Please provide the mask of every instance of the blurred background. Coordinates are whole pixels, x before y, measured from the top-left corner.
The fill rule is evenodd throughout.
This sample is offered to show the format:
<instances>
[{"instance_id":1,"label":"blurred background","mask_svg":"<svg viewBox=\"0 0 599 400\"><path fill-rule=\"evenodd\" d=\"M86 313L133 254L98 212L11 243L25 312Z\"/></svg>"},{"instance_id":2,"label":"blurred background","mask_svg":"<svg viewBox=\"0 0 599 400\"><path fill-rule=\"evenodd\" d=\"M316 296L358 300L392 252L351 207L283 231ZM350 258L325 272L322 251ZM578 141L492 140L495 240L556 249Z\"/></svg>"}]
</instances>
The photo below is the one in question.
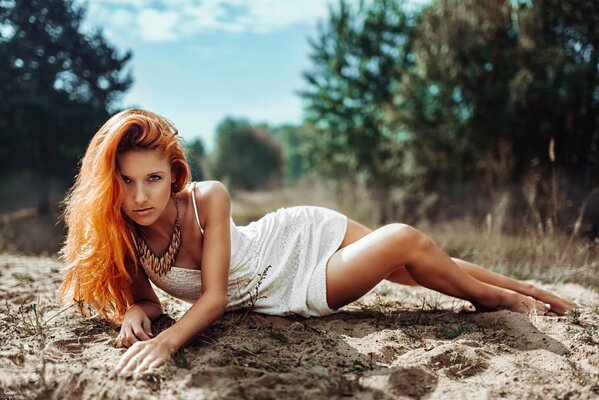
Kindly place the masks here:
<instances>
[{"instance_id":1,"label":"blurred background","mask_svg":"<svg viewBox=\"0 0 599 400\"><path fill-rule=\"evenodd\" d=\"M0 0L0 251L55 255L64 236L60 203L71 184L90 138L111 114L129 107L147 108L172 120L185 140L194 180L215 179L225 182L233 197L234 219L243 225L278 207L311 203L335 208L373 228L392 221L414 224L427 232L448 252L518 276L597 283L599 265L599 3L594 0L435 0L428 1L156 0Z\"/></svg>"}]
</instances>

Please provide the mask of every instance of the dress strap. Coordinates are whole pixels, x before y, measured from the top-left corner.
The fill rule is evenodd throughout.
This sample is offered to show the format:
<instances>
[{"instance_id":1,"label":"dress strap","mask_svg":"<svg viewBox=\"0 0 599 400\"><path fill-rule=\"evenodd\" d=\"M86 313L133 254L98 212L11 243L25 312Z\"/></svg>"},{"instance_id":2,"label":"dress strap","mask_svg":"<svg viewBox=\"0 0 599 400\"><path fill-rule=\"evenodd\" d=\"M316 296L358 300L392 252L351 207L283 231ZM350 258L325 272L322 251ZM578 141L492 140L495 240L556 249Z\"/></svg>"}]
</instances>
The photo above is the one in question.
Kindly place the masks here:
<instances>
[{"instance_id":1,"label":"dress strap","mask_svg":"<svg viewBox=\"0 0 599 400\"><path fill-rule=\"evenodd\" d=\"M196 220L201 231L203 232L203 228L201 225L199 216L196 202L195 193L196 182L195 181L191 183L191 189L190 193L194 209Z\"/></svg>"}]
</instances>

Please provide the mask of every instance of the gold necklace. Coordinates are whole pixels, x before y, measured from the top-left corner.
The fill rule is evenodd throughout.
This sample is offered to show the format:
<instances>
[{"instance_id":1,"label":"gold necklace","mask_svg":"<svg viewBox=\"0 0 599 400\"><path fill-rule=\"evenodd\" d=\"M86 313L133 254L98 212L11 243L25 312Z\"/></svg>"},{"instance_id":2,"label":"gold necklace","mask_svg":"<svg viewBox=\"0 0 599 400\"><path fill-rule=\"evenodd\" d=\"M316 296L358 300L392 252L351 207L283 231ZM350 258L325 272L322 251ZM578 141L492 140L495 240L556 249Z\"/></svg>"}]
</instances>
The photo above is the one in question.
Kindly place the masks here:
<instances>
[{"instance_id":1,"label":"gold necklace","mask_svg":"<svg viewBox=\"0 0 599 400\"><path fill-rule=\"evenodd\" d=\"M155 273L160 276L169 272L174 264L177 255L179 250L182 238L181 233L181 228L178 217L178 212L177 201L173 198L175 203L176 215L174 227L166 250L163 255L159 256L150 248L145 240L142 236L138 226L136 226L135 233L136 241L135 239L139 260L144 267L149 268Z\"/></svg>"}]
</instances>

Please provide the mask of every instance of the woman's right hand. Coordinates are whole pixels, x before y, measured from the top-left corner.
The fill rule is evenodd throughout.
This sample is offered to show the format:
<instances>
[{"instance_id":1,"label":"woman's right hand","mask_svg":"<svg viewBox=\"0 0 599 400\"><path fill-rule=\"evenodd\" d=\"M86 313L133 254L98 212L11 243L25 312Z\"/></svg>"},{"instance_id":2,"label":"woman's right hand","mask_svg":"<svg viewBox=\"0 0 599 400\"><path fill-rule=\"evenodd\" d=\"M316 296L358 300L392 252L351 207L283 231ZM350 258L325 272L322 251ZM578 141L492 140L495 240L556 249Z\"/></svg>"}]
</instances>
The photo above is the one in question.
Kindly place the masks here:
<instances>
[{"instance_id":1,"label":"woman's right hand","mask_svg":"<svg viewBox=\"0 0 599 400\"><path fill-rule=\"evenodd\" d=\"M134 303L126 312L123 318L120 332L116 339L115 346L118 347L129 347L139 341L143 341L151 339L153 335L151 331L151 321L141 307L135 304Z\"/></svg>"}]
</instances>

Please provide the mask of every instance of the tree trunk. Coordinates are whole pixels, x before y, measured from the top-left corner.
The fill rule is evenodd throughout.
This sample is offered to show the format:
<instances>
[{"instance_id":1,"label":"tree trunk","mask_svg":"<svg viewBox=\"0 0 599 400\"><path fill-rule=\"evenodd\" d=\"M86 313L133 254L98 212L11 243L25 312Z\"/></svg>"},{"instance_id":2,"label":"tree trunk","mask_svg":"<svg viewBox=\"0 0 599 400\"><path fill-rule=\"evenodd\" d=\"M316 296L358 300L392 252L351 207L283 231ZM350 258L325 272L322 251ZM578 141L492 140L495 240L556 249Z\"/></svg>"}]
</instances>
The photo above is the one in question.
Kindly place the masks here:
<instances>
[{"instance_id":1,"label":"tree trunk","mask_svg":"<svg viewBox=\"0 0 599 400\"><path fill-rule=\"evenodd\" d=\"M38 175L39 179L38 180L38 202L37 211L39 216L45 216L50 214L51 210L50 202L49 183L48 178L43 173Z\"/></svg>"},{"instance_id":2,"label":"tree trunk","mask_svg":"<svg viewBox=\"0 0 599 400\"><path fill-rule=\"evenodd\" d=\"M382 225L390 223L393 216L392 215L391 193L388 185L378 185L374 192L377 193L377 200L379 207L379 224Z\"/></svg>"}]
</instances>

